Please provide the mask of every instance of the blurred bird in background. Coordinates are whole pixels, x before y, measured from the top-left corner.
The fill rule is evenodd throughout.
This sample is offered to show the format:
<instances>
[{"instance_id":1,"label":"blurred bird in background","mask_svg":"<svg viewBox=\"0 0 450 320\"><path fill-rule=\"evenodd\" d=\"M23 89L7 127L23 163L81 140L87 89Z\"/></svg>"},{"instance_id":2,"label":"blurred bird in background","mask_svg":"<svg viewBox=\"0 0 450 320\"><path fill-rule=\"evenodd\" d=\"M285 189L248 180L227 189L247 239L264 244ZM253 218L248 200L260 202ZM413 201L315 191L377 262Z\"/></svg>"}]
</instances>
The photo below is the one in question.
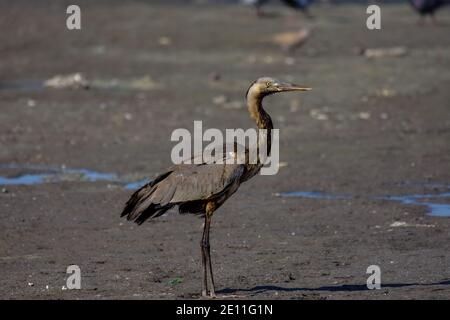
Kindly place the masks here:
<instances>
[{"instance_id":1,"label":"blurred bird in background","mask_svg":"<svg viewBox=\"0 0 450 320\"><path fill-rule=\"evenodd\" d=\"M447 4L450 4L450 0L409 0L410 3L413 7L421 16L420 24L424 22L424 19L427 15L431 17L432 21L436 24L437 23L434 13L440 8Z\"/></svg>"}]
</instances>

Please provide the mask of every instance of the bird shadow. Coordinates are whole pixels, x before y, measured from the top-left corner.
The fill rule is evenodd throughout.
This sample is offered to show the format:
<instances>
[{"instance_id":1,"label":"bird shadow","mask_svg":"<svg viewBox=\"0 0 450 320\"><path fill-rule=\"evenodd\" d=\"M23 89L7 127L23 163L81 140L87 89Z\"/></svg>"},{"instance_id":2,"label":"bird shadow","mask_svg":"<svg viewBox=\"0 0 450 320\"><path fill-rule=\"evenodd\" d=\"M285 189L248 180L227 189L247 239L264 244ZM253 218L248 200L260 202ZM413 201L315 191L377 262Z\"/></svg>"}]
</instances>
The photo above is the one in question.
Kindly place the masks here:
<instances>
[{"instance_id":1,"label":"bird shadow","mask_svg":"<svg viewBox=\"0 0 450 320\"><path fill-rule=\"evenodd\" d=\"M350 292L369 291L366 284L343 284L345 285L328 286L324 286L315 288L299 287L284 287L272 285L261 285L250 288L225 288L221 290L217 291L217 293L222 294L232 294L240 292L245 292L250 293L257 294L274 291L281 292L314 292L318 291L339 292ZM381 289L392 288L398 288L416 286L422 287L431 286L443 286L450 285L450 280L445 280L440 282L428 283L393 283L381 284Z\"/></svg>"}]
</instances>

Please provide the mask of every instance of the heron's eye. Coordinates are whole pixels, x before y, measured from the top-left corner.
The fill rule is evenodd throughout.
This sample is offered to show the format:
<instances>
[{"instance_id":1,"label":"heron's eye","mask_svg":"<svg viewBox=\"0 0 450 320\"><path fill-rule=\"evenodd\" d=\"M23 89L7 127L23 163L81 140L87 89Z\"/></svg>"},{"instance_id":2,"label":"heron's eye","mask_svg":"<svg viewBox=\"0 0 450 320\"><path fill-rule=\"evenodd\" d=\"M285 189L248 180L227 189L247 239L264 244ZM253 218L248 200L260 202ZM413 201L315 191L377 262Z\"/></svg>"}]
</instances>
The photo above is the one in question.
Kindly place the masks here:
<instances>
[{"instance_id":1,"label":"heron's eye","mask_svg":"<svg viewBox=\"0 0 450 320\"><path fill-rule=\"evenodd\" d=\"M273 84L272 81L268 81L266 84L267 87L273 86L271 85Z\"/></svg>"}]
</instances>

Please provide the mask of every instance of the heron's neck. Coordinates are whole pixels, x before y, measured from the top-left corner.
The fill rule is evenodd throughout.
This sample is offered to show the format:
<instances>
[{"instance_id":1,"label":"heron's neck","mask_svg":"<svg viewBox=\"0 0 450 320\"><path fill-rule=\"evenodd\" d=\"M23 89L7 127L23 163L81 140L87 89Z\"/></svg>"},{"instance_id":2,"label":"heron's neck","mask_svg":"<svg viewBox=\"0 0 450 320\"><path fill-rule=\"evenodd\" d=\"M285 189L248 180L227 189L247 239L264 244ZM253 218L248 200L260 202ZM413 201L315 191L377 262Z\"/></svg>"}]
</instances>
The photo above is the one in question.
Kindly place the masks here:
<instances>
[{"instance_id":1,"label":"heron's neck","mask_svg":"<svg viewBox=\"0 0 450 320\"><path fill-rule=\"evenodd\" d=\"M263 109L262 102L262 98L258 93L257 95L249 94L247 97L248 110L252 119L255 121L258 129L258 136L263 138L262 139L258 138L258 149L260 149L266 145L267 145L267 155L270 155L271 149L271 131L273 128L272 120L268 113ZM264 129L262 131L259 129Z\"/></svg>"}]
</instances>

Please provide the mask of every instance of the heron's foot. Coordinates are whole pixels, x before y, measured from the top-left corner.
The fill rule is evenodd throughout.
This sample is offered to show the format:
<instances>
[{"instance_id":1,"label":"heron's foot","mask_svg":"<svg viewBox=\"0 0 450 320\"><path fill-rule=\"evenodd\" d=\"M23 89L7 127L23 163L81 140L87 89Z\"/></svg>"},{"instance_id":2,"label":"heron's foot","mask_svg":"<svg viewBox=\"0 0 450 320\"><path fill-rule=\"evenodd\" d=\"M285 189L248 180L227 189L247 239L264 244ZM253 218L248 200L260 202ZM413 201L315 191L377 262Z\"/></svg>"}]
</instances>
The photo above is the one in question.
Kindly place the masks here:
<instances>
[{"instance_id":1,"label":"heron's foot","mask_svg":"<svg viewBox=\"0 0 450 320\"><path fill-rule=\"evenodd\" d=\"M214 294L202 292L201 300L202 299L214 299L218 297Z\"/></svg>"},{"instance_id":2,"label":"heron's foot","mask_svg":"<svg viewBox=\"0 0 450 320\"><path fill-rule=\"evenodd\" d=\"M214 290L209 291L209 292L205 290L202 290L202 298L206 298L213 299L218 298L218 297L215 292Z\"/></svg>"}]
</instances>

